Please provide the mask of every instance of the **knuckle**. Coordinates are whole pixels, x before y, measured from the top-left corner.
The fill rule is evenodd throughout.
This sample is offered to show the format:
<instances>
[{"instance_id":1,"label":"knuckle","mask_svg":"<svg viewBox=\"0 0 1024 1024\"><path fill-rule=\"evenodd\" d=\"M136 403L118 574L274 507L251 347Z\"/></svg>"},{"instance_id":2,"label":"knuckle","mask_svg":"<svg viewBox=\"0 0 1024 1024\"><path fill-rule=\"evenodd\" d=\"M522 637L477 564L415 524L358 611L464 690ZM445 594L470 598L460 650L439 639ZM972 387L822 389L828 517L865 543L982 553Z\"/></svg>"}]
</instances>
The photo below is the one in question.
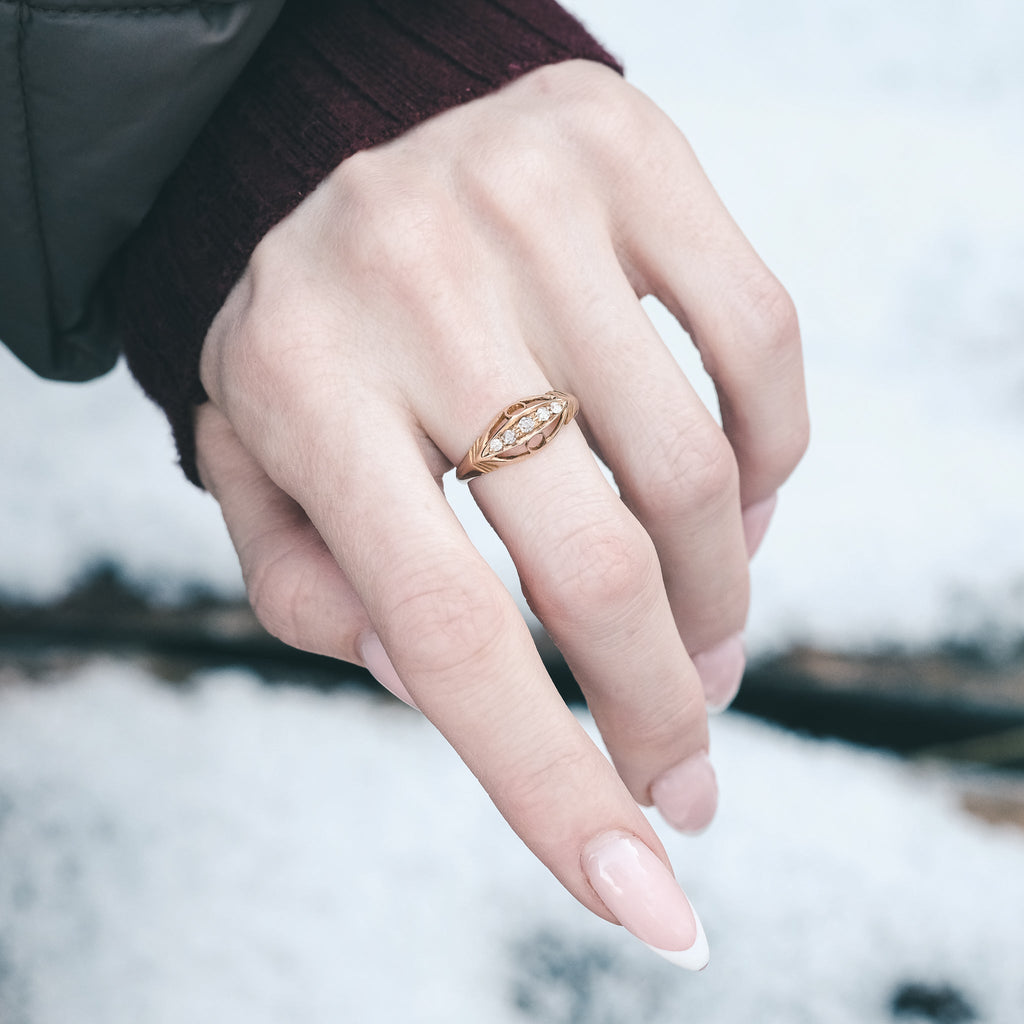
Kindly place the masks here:
<instances>
[{"instance_id":1,"label":"knuckle","mask_svg":"<svg viewBox=\"0 0 1024 1024\"><path fill-rule=\"evenodd\" d=\"M691 427L678 429L675 437L658 452L644 478L638 501L648 517L665 520L696 514L719 505L739 490L739 470L735 455L724 435L715 427Z\"/></svg>"},{"instance_id":2,"label":"knuckle","mask_svg":"<svg viewBox=\"0 0 1024 1024\"><path fill-rule=\"evenodd\" d=\"M541 617L557 622L578 621L584 616L596 623L605 623L634 607L651 591L653 581L661 576L654 544L638 522L631 520L596 522L569 533L555 549L552 565L557 568L557 575L544 590L544 596L537 598Z\"/></svg>"},{"instance_id":3,"label":"knuckle","mask_svg":"<svg viewBox=\"0 0 1024 1024\"><path fill-rule=\"evenodd\" d=\"M514 238L522 238L537 227L537 220L550 217L552 210L570 211L572 207L566 200L576 181L558 148L534 132L523 131L521 126L514 126L495 144L481 146L478 157L462 170L460 192L487 220L497 224Z\"/></svg>"},{"instance_id":4,"label":"knuckle","mask_svg":"<svg viewBox=\"0 0 1024 1024\"><path fill-rule=\"evenodd\" d=\"M253 565L245 574L246 589L250 605L258 621L268 633L290 646L302 648L301 622L303 605L309 600L302 576L293 572L286 556Z\"/></svg>"},{"instance_id":5,"label":"knuckle","mask_svg":"<svg viewBox=\"0 0 1024 1024\"><path fill-rule=\"evenodd\" d=\"M793 358L799 354L800 340L798 314L794 303L788 292L767 268L762 267L748 277L743 288L743 307L750 321L749 336L754 339L763 359L775 362Z\"/></svg>"},{"instance_id":6,"label":"knuckle","mask_svg":"<svg viewBox=\"0 0 1024 1024\"><path fill-rule=\"evenodd\" d=\"M776 475L780 479L786 479L793 472L804 456L810 444L810 423L806 408L802 408L795 416L794 421L775 445Z\"/></svg>"},{"instance_id":7,"label":"knuckle","mask_svg":"<svg viewBox=\"0 0 1024 1024\"><path fill-rule=\"evenodd\" d=\"M617 74L604 67L579 62L563 70L555 66L547 69L549 79L558 79L553 87L558 88L569 102L567 108L568 115L575 124L591 124L603 132L613 134L615 129L633 121L642 105L642 95ZM538 84L545 85L542 79Z\"/></svg>"},{"instance_id":8,"label":"knuckle","mask_svg":"<svg viewBox=\"0 0 1024 1024\"><path fill-rule=\"evenodd\" d=\"M220 346L223 366L233 379L259 392L259 401L263 400L266 391L287 387L290 381L301 383L305 373L304 361L315 351L307 340L323 334L314 326L319 308L314 290L292 271L285 271L276 252L251 261L240 284L244 301L234 302L230 319L224 330L231 342Z\"/></svg>"},{"instance_id":9,"label":"knuckle","mask_svg":"<svg viewBox=\"0 0 1024 1024\"><path fill-rule=\"evenodd\" d=\"M678 173L679 144L683 137L667 116L647 97L618 76L603 76L592 82L582 102L583 114L576 119L585 125L593 156L609 174L633 180L641 169L647 184L653 180L652 174L675 177Z\"/></svg>"},{"instance_id":10,"label":"knuckle","mask_svg":"<svg viewBox=\"0 0 1024 1024\"><path fill-rule=\"evenodd\" d=\"M810 427L804 391L801 344L798 314L789 294L767 269L762 267L747 280L745 308L749 319L744 336L749 339L748 358L765 380L770 379L783 388L787 398L784 409L765 433L764 451L761 457L767 475L776 485L788 477L806 452L810 439Z\"/></svg>"},{"instance_id":11,"label":"knuckle","mask_svg":"<svg viewBox=\"0 0 1024 1024\"><path fill-rule=\"evenodd\" d=\"M514 609L505 593L488 574L473 566L457 571L455 564L450 562L442 575L435 564L405 575L384 615L390 634L402 638L403 649L424 680L453 678L474 667L473 679L478 678L478 670L492 659L497 648L510 634Z\"/></svg>"},{"instance_id":12,"label":"knuckle","mask_svg":"<svg viewBox=\"0 0 1024 1024\"><path fill-rule=\"evenodd\" d=\"M706 704L698 689L677 702L673 699L648 701L641 705L634 702L627 705L624 698L610 716L606 713L602 719L610 754L619 773L636 797L644 795L651 780L651 766L678 763L694 750L706 745L708 732Z\"/></svg>"},{"instance_id":13,"label":"knuckle","mask_svg":"<svg viewBox=\"0 0 1024 1024\"><path fill-rule=\"evenodd\" d=\"M249 387L259 386L264 388L270 380L276 381L288 365L288 360L281 358L281 338L271 327L271 317L266 315L262 304L254 303L239 325L234 356L233 372L241 383Z\"/></svg>"},{"instance_id":14,"label":"knuckle","mask_svg":"<svg viewBox=\"0 0 1024 1024\"><path fill-rule=\"evenodd\" d=\"M575 161L584 165L588 175L610 175L615 178L635 173L638 153L648 154L653 145L660 145L664 139L666 118L649 99L609 68L586 61L571 61L535 70L522 80L523 86L531 91L543 110L556 136L553 151L567 154L575 151ZM550 175L539 183L549 190L554 182ZM558 96L557 104L551 104L551 96Z\"/></svg>"},{"instance_id":15,"label":"knuckle","mask_svg":"<svg viewBox=\"0 0 1024 1024\"><path fill-rule=\"evenodd\" d=\"M439 271L450 268L461 250L457 237L461 221L458 210L447 196L423 183L406 187L398 183L368 182L360 184L347 199L342 229L346 239L346 269L402 293L418 294L430 288Z\"/></svg>"},{"instance_id":16,"label":"knuckle","mask_svg":"<svg viewBox=\"0 0 1024 1024\"><path fill-rule=\"evenodd\" d=\"M249 436L257 440L264 453L283 453L291 438L291 430L281 431L281 424L298 425L310 416L312 389L310 381L319 384L329 379L330 367L328 353L320 343L307 341L323 337L325 332L303 328L303 304L299 300L291 308L294 313L288 331L276 330L276 318L271 315L263 316L259 306L255 306L238 336L231 360L231 385L224 395L224 409L234 422L246 424ZM296 464L304 460L295 457Z\"/></svg>"},{"instance_id":17,"label":"knuckle","mask_svg":"<svg viewBox=\"0 0 1024 1024\"><path fill-rule=\"evenodd\" d=\"M402 323L414 322L422 338L436 348L439 341L449 345L460 336L460 328L475 300L469 283L479 272L479 245L469 226L465 210L459 208L450 196L426 186L386 193L379 202L363 202L353 230L346 232L345 273L358 293L372 296Z\"/></svg>"}]
</instances>

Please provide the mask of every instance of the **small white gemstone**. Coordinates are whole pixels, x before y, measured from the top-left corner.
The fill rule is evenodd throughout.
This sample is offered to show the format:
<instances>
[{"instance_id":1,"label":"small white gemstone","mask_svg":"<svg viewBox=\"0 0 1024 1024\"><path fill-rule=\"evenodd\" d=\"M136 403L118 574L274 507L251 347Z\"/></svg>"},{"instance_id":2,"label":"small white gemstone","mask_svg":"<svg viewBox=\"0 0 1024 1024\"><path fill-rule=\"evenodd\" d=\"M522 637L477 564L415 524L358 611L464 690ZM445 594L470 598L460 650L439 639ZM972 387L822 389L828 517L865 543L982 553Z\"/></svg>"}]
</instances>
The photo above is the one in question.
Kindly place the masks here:
<instances>
[{"instance_id":1,"label":"small white gemstone","mask_svg":"<svg viewBox=\"0 0 1024 1024\"><path fill-rule=\"evenodd\" d=\"M513 445L516 441L516 436L513 430L509 429L504 432L501 439L505 446Z\"/></svg>"},{"instance_id":2,"label":"small white gemstone","mask_svg":"<svg viewBox=\"0 0 1024 1024\"><path fill-rule=\"evenodd\" d=\"M533 430L536 425L535 421L532 416L524 416L519 422L518 426L521 433L527 433Z\"/></svg>"},{"instance_id":3,"label":"small white gemstone","mask_svg":"<svg viewBox=\"0 0 1024 1024\"><path fill-rule=\"evenodd\" d=\"M488 448L493 453L500 452L503 448L503 444L502 440L498 438L495 438L490 441Z\"/></svg>"},{"instance_id":4,"label":"small white gemstone","mask_svg":"<svg viewBox=\"0 0 1024 1024\"><path fill-rule=\"evenodd\" d=\"M550 404L550 409L553 414L556 415L560 414L564 408L564 404L559 401L555 401Z\"/></svg>"},{"instance_id":5,"label":"small white gemstone","mask_svg":"<svg viewBox=\"0 0 1024 1024\"><path fill-rule=\"evenodd\" d=\"M543 423L550 419L552 414L550 409L545 406L536 410L535 417L542 423Z\"/></svg>"}]
</instances>

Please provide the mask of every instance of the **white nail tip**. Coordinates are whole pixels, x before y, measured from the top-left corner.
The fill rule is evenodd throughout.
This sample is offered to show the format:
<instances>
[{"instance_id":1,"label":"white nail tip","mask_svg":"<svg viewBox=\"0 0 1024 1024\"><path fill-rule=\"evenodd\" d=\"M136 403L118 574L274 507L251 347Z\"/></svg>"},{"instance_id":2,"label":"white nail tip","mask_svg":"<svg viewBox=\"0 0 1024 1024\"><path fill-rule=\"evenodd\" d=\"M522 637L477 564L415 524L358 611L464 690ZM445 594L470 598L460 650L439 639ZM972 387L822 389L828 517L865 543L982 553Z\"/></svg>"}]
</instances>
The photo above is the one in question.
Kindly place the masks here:
<instances>
[{"instance_id":1,"label":"white nail tip","mask_svg":"<svg viewBox=\"0 0 1024 1024\"><path fill-rule=\"evenodd\" d=\"M710 953L708 941L701 921L694 908L690 905L696 926L697 933L694 943L687 949L679 951L665 950L646 943L649 949L674 965L695 972L702 971L707 967L710 960Z\"/></svg>"}]
</instances>

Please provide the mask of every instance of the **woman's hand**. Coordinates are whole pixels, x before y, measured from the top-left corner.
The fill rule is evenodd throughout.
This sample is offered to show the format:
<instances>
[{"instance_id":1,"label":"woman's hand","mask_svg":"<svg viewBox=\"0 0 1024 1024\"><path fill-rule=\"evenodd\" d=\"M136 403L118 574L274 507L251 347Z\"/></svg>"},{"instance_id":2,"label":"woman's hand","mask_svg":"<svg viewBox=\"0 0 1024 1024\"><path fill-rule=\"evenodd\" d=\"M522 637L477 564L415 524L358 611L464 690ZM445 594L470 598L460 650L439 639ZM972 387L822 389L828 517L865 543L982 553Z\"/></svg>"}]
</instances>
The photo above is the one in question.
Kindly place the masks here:
<instances>
[{"instance_id":1,"label":"woman's hand","mask_svg":"<svg viewBox=\"0 0 1024 1024\"><path fill-rule=\"evenodd\" d=\"M670 874L662 846L637 804L655 803L679 829L700 830L713 815L717 790L709 761L706 708L729 702L743 673L742 633L748 609L748 556L767 524L775 494L805 450L808 432L797 321L791 302L724 210L683 137L651 102L603 66L575 61L535 71L499 92L448 111L392 142L351 157L262 241L206 338L200 375L211 400L196 413L201 478L221 504L257 615L269 630L295 646L365 665L386 685L416 704L452 743L522 839L584 905L693 967L701 958L698 926ZM445 500L440 481L504 405L555 387L577 395L582 413L543 452L472 481L472 493L514 557L529 602L562 651L587 697L615 765L613 769L567 710L547 676L517 606L467 538ZM689 331L717 388L725 431L702 405L643 312L638 297L656 295ZM612 469L620 494L605 482L592 451Z\"/></svg>"}]
</instances>

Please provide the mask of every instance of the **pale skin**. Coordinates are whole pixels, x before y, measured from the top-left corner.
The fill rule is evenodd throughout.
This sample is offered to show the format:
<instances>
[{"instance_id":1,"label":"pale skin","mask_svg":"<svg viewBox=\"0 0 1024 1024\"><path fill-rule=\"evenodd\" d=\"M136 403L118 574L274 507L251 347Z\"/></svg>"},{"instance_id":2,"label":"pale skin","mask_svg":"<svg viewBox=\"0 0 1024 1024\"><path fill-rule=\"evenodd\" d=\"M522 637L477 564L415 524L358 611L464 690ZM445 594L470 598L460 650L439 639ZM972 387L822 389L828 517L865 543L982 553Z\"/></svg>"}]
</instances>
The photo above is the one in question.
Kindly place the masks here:
<instances>
[{"instance_id":1,"label":"pale skin","mask_svg":"<svg viewBox=\"0 0 1024 1024\"><path fill-rule=\"evenodd\" d=\"M451 742L520 837L572 894L596 914L615 920L580 866L587 842L614 829L638 837L667 864L664 850L642 811L657 784L685 808L680 825L699 829L714 811L711 768L688 771L708 750L707 704L729 699L743 668L737 645L749 608L748 556L767 523L774 495L806 450L808 428L798 327L792 302L726 212L684 138L651 101L603 66L577 60L532 72L498 92L447 112L389 143L351 157L261 242L206 338L200 375L211 400L196 411L201 479L221 504L257 615L269 630L295 646L370 667L385 684L405 693ZM554 387L576 394L582 413L540 453L472 481L472 494L514 557L529 602L568 660L587 697L614 764L609 763L558 698L515 603L470 542L446 501L439 481L504 405ZM639 304L648 293L657 296L687 329L718 389L724 430L697 398ZM598 469L593 451L612 469L621 498Z\"/></svg>"}]
</instances>

